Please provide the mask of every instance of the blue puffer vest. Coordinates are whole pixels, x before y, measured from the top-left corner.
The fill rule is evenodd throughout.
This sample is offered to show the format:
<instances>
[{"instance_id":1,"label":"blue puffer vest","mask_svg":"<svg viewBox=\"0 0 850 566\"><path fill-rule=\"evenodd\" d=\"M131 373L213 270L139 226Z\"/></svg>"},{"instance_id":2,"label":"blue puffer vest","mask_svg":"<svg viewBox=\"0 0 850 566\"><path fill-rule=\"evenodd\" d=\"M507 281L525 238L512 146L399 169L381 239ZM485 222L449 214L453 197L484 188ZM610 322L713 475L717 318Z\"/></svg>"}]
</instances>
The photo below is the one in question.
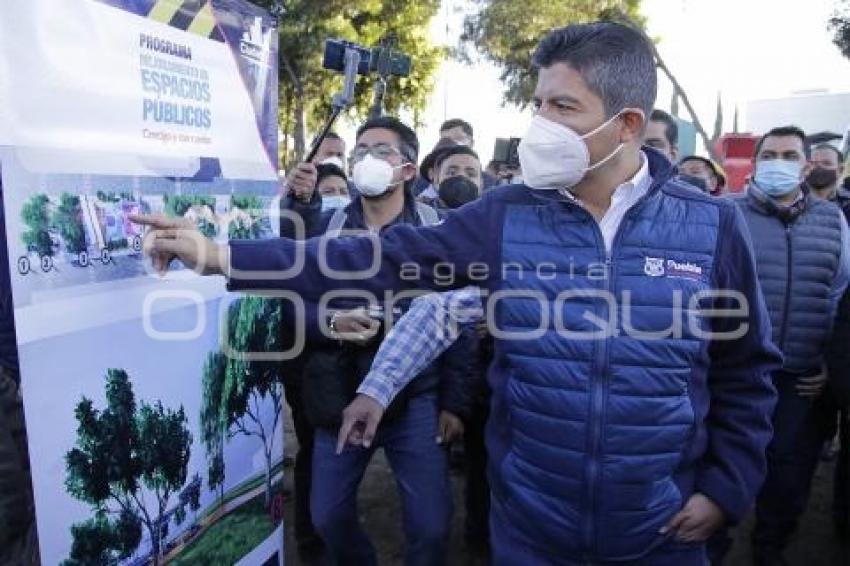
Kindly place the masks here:
<instances>
[{"instance_id":1,"label":"blue puffer vest","mask_svg":"<svg viewBox=\"0 0 850 566\"><path fill-rule=\"evenodd\" d=\"M807 195L798 215L785 221L778 214L778 210L767 202L749 194L734 197L745 217L753 240L759 280L764 294L772 326L774 342L784 354L784 370L797 374L809 374L820 371L824 351L834 316L834 309L830 302L829 293L838 269L841 251L840 209L832 203Z\"/></svg>"},{"instance_id":2,"label":"blue puffer vest","mask_svg":"<svg viewBox=\"0 0 850 566\"><path fill-rule=\"evenodd\" d=\"M509 206L500 245L504 273L494 319L501 332L531 333L532 340L501 336L491 374L493 409L488 429L492 486L495 502L508 514L517 541L550 553L553 549L591 561L639 557L666 541L658 532L693 492L695 462L705 450L706 437L702 424L707 410L706 376L708 364L707 322L687 308L696 293L710 289L720 224L718 202L687 185L671 180L674 170L656 170L653 188L624 218L608 256L598 224L587 211L572 202L542 198L538 206Z\"/></svg>"}]
</instances>

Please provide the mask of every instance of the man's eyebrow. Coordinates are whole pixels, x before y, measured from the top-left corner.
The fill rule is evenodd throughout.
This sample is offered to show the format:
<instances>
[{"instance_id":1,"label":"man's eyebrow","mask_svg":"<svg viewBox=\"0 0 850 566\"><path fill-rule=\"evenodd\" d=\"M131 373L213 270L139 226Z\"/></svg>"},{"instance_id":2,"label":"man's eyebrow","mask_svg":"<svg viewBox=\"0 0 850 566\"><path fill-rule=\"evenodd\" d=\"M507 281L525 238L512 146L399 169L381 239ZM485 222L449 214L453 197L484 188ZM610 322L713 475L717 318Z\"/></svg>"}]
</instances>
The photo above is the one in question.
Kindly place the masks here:
<instances>
[{"instance_id":1,"label":"man's eyebrow","mask_svg":"<svg viewBox=\"0 0 850 566\"><path fill-rule=\"evenodd\" d=\"M548 100L554 102L565 102L576 105L580 105L582 103L578 99L566 94L564 95L560 95L548 97Z\"/></svg>"}]
</instances>

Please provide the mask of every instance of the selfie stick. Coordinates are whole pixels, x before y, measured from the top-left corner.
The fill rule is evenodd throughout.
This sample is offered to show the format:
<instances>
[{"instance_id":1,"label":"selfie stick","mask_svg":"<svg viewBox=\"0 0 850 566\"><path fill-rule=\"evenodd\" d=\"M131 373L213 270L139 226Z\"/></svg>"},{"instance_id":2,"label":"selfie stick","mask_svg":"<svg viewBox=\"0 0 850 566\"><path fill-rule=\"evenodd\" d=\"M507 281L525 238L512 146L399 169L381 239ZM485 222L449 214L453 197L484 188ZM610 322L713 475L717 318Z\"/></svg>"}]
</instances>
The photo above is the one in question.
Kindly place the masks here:
<instances>
[{"instance_id":1,"label":"selfie stick","mask_svg":"<svg viewBox=\"0 0 850 566\"><path fill-rule=\"evenodd\" d=\"M357 50L346 47L345 54L345 81L342 91L334 95L332 103L333 111L319 134L314 140L305 162L312 162L316 155L321 144L332 128L335 122L344 109L351 104L354 98L354 93L360 61L361 55Z\"/></svg>"}]
</instances>

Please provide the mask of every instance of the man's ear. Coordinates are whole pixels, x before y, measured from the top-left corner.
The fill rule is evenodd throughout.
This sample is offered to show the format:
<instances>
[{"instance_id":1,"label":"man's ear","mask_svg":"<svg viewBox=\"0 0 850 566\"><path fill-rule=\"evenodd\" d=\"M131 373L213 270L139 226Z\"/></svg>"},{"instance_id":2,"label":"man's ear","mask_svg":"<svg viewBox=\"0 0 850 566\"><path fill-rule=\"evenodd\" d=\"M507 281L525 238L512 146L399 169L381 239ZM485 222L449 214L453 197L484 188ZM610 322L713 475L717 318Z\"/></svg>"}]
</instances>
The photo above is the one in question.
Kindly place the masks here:
<instances>
[{"instance_id":1,"label":"man's ear","mask_svg":"<svg viewBox=\"0 0 850 566\"><path fill-rule=\"evenodd\" d=\"M646 117L642 110L634 108L627 108L621 113L621 117L623 125L621 132L621 142L628 143L636 141L642 142L643 138L644 127L646 123Z\"/></svg>"},{"instance_id":2,"label":"man's ear","mask_svg":"<svg viewBox=\"0 0 850 566\"><path fill-rule=\"evenodd\" d=\"M674 164L678 163L679 159L679 151L677 146L672 146L671 149L671 154L672 160Z\"/></svg>"},{"instance_id":3,"label":"man's ear","mask_svg":"<svg viewBox=\"0 0 850 566\"><path fill-rule=\"evenodd\" d=\"M805 165L802 167L801 172L801 179L806 179L814 167L813 166L811 162L807 161Z\"/></svg>"},{"instance_id":4,"label":"man's ear","mask_svg":"<svg viewBox=\"0 0 850 566\"><path fill-rule=\"evenodd\" d=\"M402 180L407 181L415 178L418 171L416 165L408 162L404 164L400 171L402 176Z\"/></svg>"}]
</instances>

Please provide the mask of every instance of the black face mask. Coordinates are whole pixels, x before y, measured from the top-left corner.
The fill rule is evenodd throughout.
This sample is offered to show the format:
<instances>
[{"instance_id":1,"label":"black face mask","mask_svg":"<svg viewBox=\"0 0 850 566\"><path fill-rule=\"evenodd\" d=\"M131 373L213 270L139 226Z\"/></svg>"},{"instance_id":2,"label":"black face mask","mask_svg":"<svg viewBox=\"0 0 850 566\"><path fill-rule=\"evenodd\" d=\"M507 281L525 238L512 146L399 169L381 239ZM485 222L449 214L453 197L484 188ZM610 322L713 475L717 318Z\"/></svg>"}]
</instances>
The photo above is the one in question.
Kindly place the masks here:
<instances>
[{"instance_id":1,"label":"black face mask","mask_svg":"<svg viewBox=\"0 0 850 566\"><path fill-rule=\"evenodd\" d=\"M679 178L706 193L710 192L709 191L708 184L703 178L685 174L680 174Z\"/></svg>"},{"instance_id":2,"label":"black face mask","mask_svg":"<svg viewBox=\"0 0 850 566\"><path fill-rule=\"evenodd\" d=\"M466 177L462 176L455 176L444 180L439 186L438 193L441 200L449 208L454 209L477 199L479 195L479 189L473 182Z\"/></svg>"},{"instance_id":3,"label":"black face mask","mask_svg":"<svg viewBox=\"0 0 850 566\"><path fill-rule=\"evenodd\" d=\"M837 171L820 167L816 167L811 171L806 179L808 185L815 189L823 189L831 186L836 183L838 178Z\"/></svg>"}]
</instances>

